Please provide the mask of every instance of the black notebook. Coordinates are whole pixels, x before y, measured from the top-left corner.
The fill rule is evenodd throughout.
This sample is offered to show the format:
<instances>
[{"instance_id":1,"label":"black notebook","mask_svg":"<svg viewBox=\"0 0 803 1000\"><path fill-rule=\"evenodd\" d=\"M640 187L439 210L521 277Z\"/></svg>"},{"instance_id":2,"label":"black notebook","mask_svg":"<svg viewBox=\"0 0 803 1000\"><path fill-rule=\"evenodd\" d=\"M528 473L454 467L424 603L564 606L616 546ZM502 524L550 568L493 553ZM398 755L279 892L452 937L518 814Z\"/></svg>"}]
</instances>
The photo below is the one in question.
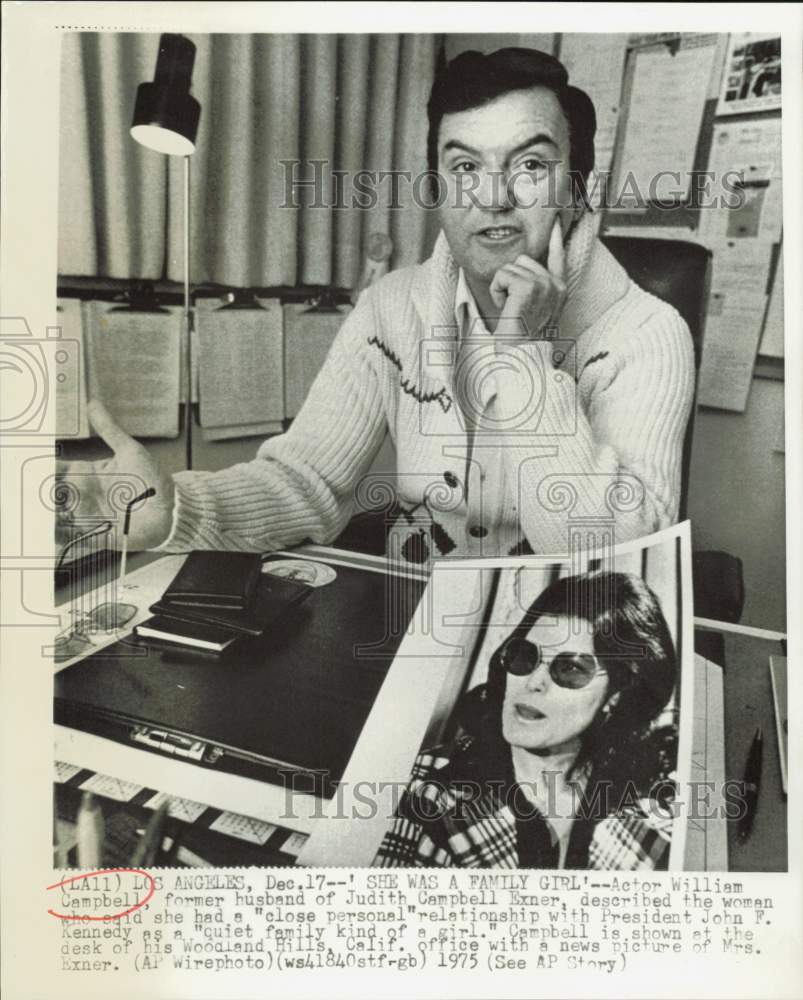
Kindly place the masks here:
<instances>
[{"instance_id":1,"label":"black notebook","mask_svg":"<svg viewBox=\"0 0 803 1000\"><path fill-rule=\"evenodd\" d=\"M250 604L261 575L261 557L256 554L222 551L193 551L187 557L181 568L163 595L163 602L184 606L243 609Z\"/></svg>"},{"instance_id":2,"label":"black notebook","mask_svg":"<svg viewBox=\"0 0 803 1000\"><path fill-rule=\"evenodd\" d=\"M258 636L282 618L293 607L308 597L316 589L302 582L264 574L258 581L250 604L242 609L178 604L168 599L168 590L159 601L150 606L149 610L155 615L167 616L181 622L221 626L244 635Z\"/></svg>"}]
</instances>

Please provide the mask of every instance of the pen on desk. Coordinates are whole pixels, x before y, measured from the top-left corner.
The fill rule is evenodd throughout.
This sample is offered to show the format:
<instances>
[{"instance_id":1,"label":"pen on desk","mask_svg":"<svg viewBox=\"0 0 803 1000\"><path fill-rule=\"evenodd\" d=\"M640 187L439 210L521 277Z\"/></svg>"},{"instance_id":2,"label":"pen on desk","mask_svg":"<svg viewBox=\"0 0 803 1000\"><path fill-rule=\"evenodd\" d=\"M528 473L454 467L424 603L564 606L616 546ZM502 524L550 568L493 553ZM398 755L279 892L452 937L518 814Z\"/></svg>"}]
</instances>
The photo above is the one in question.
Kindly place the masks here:
<instances>
[{"instance_id":1,"label":"pen on desk","mask_svg":"<svg viewBox=\"0 0 803 1000\"><path fill-rule=\"evenodd\" d=\"M161 844L163 830L167 815L170 800L165 799L151 817L143 835L140 839L133 853L131 861L132 867L152 865Z\"/></svg>"},{"instance_id":2,"label":"pen on desk","mask_svg":"<svg viewBox=\"0 0 803 1000\"><path fill-rule=\"evenodd\" d=\"M748 838L751 832L756 812L760 788L763 754L763 735L762 730L759 726L756 731L748 753L743 776L744 799L745 811L739 820L738 831L739 840L743 842Z\"/></svg>"},{"instance_id":3,"label":"pen on desk","mask_svg":"<svg viewBox=\"0 0 803 1000\"><path fill-rule=\"evenodd\" d=\"M120 575L119 578L122 583L125 577L127 558L128 537L130 529L130 524L132 512L134 505L155 495L156 491L152 486L126 504L126 506L123 529L123 540Z\"/></svg>"},{"instance_id":4,"label":"pen on desk","mask_svg":"<svg viewBox=\"0 0 803 1000\"><path fill-rule=\"evenodd\" d=\"M98 801L91 792L84 792L76 821L77 855L78 867L84 869L99 869L102 859L102 851L104 836L104 824L103 815Z\"/></svg>"}]
</instances>

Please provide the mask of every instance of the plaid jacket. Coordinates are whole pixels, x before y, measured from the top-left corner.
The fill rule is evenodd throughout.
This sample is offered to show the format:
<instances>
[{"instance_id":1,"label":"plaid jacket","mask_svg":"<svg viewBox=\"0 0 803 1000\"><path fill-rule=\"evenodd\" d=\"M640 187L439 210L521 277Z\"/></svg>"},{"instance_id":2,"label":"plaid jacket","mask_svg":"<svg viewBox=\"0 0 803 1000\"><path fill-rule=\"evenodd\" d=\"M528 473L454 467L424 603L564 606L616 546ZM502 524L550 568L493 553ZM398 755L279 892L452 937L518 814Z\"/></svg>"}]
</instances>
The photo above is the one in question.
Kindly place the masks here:
<instances>
[{"instance_id":1,"label":"plaid jacket","mask_svg":"<svg viewBox=\"0 0 803 1000\"><path fill-rule=\"evenodd\" d=\"M543 868L557 867L557 850L540 815L523 824L517 811L514 781L474 783L466 779L473 769L453 766L473 748L471 737L463 737L450 747L426 751L417 758L409 784L400 803L393 825L386 835L374 862L376 866ZM590 809L585 817L580 813L572 825L565 868L606 870L646 870L667 868L672 818L653 801L635 800L607 815ZM533 849L531 842L541 840L541 849ZM536 812L530 803L529 813Z\"/></svg>"}]
</instances>

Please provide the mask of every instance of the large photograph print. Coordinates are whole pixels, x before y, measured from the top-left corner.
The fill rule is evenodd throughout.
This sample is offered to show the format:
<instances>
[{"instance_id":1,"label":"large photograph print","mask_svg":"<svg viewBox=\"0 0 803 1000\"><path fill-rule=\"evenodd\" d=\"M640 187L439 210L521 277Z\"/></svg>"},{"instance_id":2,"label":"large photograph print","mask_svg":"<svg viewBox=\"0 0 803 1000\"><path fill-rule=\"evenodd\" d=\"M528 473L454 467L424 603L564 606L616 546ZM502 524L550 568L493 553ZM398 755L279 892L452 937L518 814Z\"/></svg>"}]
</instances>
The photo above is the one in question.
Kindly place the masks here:
<instances>
[{"instance_id":1,"label":"large photograph print","mask_svg":"<svg viewBox=\"0 0 803 1000\"><path fill-rule=\"evenodd\" d=\"M59 368L54 384L57 466L43 449L21 463L21 495L44 505L55 521L57 622L44 652L54 666L54 864L58 867L125 867L145 849L153 867L305 866L671 871L787 871L784 334L780 41L777 33L307 34L64 31L61 37L57 320L54 336L36 347ZM22 516L23 548L50 567L51 541Z\"/></svg>"},{"instance_id":2,"label":"large photograph print","mask_svg":"<svg viewBox=\"0 0 803 1000\"><path fill-rule=\"evenodd\" d=\"M628 870L682 868L692 859L685 855L687 812L682 800L690 782L694 672L705 668L691 656L690 549L687 529L619 551L606 566L597 559L500 565L491 609L477 660L467 669L463 688L447 716L439 721L443 739L422 748L413 766L411 781L377 857L377 864L483 867L519 867Z\"/></svg>"}]
</instances>

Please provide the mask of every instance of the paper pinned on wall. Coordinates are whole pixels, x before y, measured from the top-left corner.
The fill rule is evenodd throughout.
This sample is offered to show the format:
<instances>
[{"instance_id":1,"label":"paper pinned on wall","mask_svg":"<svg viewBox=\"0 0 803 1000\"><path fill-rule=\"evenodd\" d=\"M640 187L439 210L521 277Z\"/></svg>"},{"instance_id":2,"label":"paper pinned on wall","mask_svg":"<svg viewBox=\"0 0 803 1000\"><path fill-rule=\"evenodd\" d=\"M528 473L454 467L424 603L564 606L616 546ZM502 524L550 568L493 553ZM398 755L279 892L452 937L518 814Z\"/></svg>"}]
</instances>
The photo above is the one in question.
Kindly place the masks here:
<instances>
[{"instance_id":1,"label":"paper pinned on wall","mask_svg":"<svg viewBox=\"0 0 803 1000\"><path fill-rule=\"evenodd\" d=\"M724 239L758 241L768 244L780 241L782 225L782 203L781 118L776 115L765 119L739 123L727 122L716 123L713 130L711 150L707 170L711 174L710 201L722 207L701 211L699 230L701 239L711 246Z\"/></svg>"},{"instance_id":2,"label":"paper pinned on wall","mask_svg":"<svg viewBox=\"0 0 803 1000\"><path fill-rule=\"evenodd\" d=\"M631 193L638 192L644 204L660 200L666 203L682 202L687 198L706 98L716 50L716 35L684 37L677 51L664 44L635 51L624 139L617 165L615 191L628 193L621 207L633 207Z\"/></svg>"},{"instance_id":3,"label":"paper pinned on wall","mask_svg":"<svg viewBox=\"0 0 803 1000\"><path fill-rule=\"evenodd\" d=\"M88 348L89 397L102 400L114 418L126 432L135 437L177 437L179 428L179 384L182 311L175 307L167 307L157 312L144 312L122 309L110 303L94 301L87 304L85 313Z\"/></svg>"},{"instance_id":4,"label":"paper pinned on wall","mask_svg":"<svg viewBox=\"0 0 803 1000\"><path fill-rule=\"evenodd\" d=\"M86 407L87 397L87 377L86 348L82 304L79 299L60 298L57 304L57 326L61 329L60 339L63 343L63 349L73 362L65 373L59 371L55 388L56 412L56 438L82 439L89 437L90 433Z\"/></svg>"},{"instance_id":5,"label":"paper pinned on wall","mask_svg":"<svg viewBox=\"0 0 803 1000\"><path fill-rule=\"evenodd\" d=\"M286 398L286 414L289 419L297 416L313 382L325 359L336 335L350 311L350 307L340 306L337 312L311 311L309 306L304 304L286 304L284 308Z\"/></svg>"},{"instance_id":6,"label":"paper pinned on wall","mask_svg":"<svg viewBox=\"0 0 803 1000\"><path fill-rule=\"evenodd\" d=\"M584 90L594 102L597 118L597 130L595 138L595 170L602 174L609 170L614 150L620 107L622 82L629 35L622 33L600 34L568 33L561 36L560 59L567 68L571 84Z\"/></svg>"},{"instance_id":7,"label":"paper pinned on wall","mask_svg":"<svg viewBox=\"0 0 803 1000\"><path fill-rule=\"evenodd\" d=\"M282 432L283 426L284 398L282 307L278 299L258 299L259 308L220 308L220 300L209 300L196 310L196 327L198 354L198 387L201 425L208 440Z\"/></svg>"},{"instance_id":8,"label":"paper pinned on wall","mask_svg":"<svg viewBox=\"0 0 803 1000\"><path fill-rule=\"evenodd\" d=\"M766 304L766 290L770 261L766 247L759 245L748 246L734 241L729 241L714 250L713 270L699 379L698 400L700 405L743 413L746 406Z\"/></svg>"},{"instance_id":9,"label":"paper pinned on wall","mask_svg":"<svg viewBox=\"0 0 803 1000\"><path fill-rule=\"evenodd\" d=\"M781 249L774 276L772 289L770 295L759 352L760 354L776 358L784 358L784 275L783 271L784 263L783 250Z\"/></svg>"},{"instance_id":10,"label":"paper pinned on wall","mask_svg":"<svg viewBox=\"0 0 803 1000\"><path fill-rule=\"evenodd\" d=\"M739 114L780 108L782 99L781 62L781 38L778 31L767 34L735 34L731 36L722 78L717 115Z\"/></svg>"}]
</instances>

